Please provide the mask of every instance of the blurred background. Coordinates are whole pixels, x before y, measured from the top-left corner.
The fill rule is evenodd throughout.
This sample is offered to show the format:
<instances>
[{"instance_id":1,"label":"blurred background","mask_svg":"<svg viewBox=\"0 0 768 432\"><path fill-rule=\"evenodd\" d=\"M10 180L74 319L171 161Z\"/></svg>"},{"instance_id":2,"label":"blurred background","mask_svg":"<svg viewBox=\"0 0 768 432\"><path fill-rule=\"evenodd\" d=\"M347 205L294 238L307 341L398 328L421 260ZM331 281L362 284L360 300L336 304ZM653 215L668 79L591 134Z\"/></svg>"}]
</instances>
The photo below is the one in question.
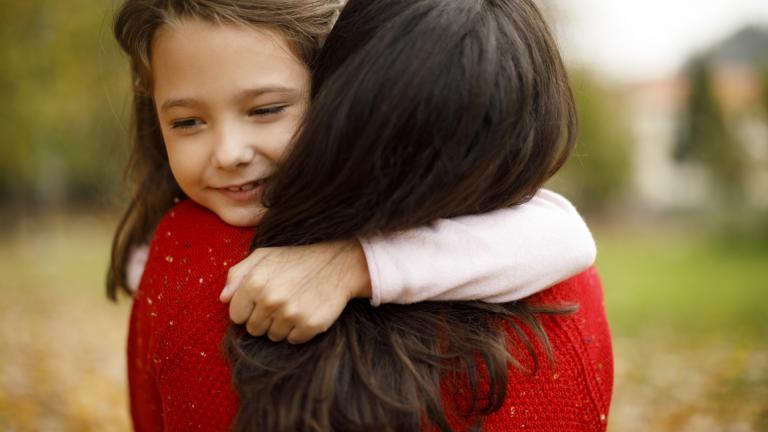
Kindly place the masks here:
<instances>
[{"instance_id":1,"label":"blurred background","mask_svg":"<svg viewBox=\"0 0 768 432\"><path fill-rule=\"evenodd\" d=\"M581 116L580 143L568 165L549 186L570 198L584 214L598 240L598 266L604 280L616 355L615 394L609 420L610 431L768 431L768 65L768 2L761 0L645 0L542 0L569 66ZM0 431L100 431L129 429L123 352L130 299L114 304L105 299L103 284L112 233L126 196L121 174L126 158L129 105L127 64L112 40L110 26L117 0L0 0L0 275Z\"/></svg>"}]
</instances>

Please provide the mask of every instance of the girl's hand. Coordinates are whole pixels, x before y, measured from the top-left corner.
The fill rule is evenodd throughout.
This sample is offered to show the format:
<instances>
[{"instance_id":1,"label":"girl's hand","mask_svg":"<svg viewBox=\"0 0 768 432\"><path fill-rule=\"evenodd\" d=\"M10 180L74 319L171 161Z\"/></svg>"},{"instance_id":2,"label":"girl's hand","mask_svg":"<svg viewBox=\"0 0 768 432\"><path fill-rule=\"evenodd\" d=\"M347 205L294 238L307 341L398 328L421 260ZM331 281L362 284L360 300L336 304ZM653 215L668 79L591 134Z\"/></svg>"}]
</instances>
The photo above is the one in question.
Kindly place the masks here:
<instances>
[{"instance_id":1,"label":"girl's hand","mask_svg":"<svg viewBox=\"0 0 768 432\"><path fill-rule=\"evenodd\" d=\"M227 283L219 298L224 303L231 301L229 309L230 318L237 324L246 323L247 332L255 336L266 335L275 342L285 339L290 343L302 343L327 330L335 321L351 298L371 296L370 278L366 261L361 245L356 241L336 241L303 246L264 248L255 250L252 254L229 270Z\"/></svg>"}]
</instances>

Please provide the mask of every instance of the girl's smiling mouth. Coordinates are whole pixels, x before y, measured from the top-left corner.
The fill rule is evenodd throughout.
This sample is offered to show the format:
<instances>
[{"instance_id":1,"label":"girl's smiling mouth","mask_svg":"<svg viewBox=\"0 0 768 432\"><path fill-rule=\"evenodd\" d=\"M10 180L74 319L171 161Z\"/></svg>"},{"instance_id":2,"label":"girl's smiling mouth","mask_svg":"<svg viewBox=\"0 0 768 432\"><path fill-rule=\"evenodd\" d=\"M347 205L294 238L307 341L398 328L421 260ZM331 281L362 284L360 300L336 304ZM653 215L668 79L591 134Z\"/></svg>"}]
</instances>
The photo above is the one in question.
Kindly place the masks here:
<instances>
[{"instance_id":1,"label":"girl's smiling mouth","mask_svg":"<svg viewBox=\"0 0 768 432\"><path fill-rule=\"evenodd\" d=\"M241 184L214 188L213 189L220 192L232 200L240 202L245 202L252 201L260 197L268 178L263 178L261 179Z\"/></svg>"}]
</instances>

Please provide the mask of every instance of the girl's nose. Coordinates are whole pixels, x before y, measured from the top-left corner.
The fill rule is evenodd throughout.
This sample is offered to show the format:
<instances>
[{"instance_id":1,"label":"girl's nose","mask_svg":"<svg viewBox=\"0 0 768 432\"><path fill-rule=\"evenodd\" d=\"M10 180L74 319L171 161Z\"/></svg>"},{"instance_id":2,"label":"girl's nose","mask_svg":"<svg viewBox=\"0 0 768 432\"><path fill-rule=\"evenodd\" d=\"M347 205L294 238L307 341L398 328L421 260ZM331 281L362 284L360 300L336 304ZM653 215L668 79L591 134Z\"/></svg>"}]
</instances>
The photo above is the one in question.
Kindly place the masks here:
<instances>
[{"instance_id":1,"label":"girl's nose","mask_svg":"<svg viewBox=\"0 0 768 432\"><path fill-rule=\"evenodd\" d=\"M216 143L212 157L212 162L215 167L226 170L232 170L251 163L255 155L255 151L248 138L245 134L238 134L236 131L230 130L221 132Z\"/></svg>"}]
</instances>

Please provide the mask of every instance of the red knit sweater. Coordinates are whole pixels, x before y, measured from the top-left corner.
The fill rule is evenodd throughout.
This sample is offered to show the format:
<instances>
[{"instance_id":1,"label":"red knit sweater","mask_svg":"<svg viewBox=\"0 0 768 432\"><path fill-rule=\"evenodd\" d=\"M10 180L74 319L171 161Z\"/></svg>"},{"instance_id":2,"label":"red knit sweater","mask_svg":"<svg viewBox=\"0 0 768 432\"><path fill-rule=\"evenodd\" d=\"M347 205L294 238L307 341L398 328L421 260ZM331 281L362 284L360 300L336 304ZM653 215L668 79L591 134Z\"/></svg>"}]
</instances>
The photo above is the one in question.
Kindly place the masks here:
<instances>
[{"instance_id":1,"label":"red knit sweater","mask_svg":"<svg viewBox=\"0 0 768 432\"><path fill-rule=\"evenodd\" d=\"M219 303L218 296L225 282L228 268L247 255L254 230L233 227L224 223L214 214L189 200L176 205L162 220L156 231L140 288L135 298L130 321L128 344L128 369L132 420L137 431L228 431L239 401L231 384L230 371L221 349L222 338L229 323L227 305ZM542 321L554 348L555 368L549 368L542 350L537 353L544 366L532 376L510 368L507 396L503 408L485 419L483 430L496 432L519 430L544 431L605 431L612 386L613 369L610 339L604 310L601 283L593 268L533 297L537 302L548 304L574 302L580 305L578 313L564 317L544 317ZM459 413L467 401L462 399L463 390L445 387L443 394L447 408ZM450 420L461 431L466 423L456 418Z\"/></svg>"}]
</instances>

